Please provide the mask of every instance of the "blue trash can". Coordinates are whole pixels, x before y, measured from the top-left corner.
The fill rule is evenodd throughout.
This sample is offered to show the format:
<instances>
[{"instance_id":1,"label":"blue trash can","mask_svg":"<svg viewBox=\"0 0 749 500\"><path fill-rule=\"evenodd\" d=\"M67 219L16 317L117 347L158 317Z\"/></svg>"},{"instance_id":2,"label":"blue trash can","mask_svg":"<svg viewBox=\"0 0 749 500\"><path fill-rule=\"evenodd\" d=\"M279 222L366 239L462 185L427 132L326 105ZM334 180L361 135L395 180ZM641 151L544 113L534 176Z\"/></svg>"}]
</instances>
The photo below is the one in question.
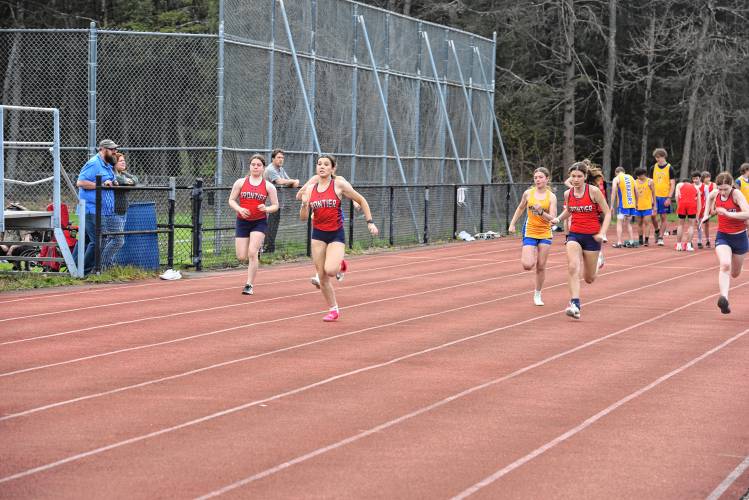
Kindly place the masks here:
<instances>
[{"instance_id":1,"label":"blue trash can","mask_svg":"<svg viewBox=\"0 0 749 500\"><path fill-rule=\"evenodd\" d=\"M124 245L117 255L116 262L121 265L132 265L140 268L158 270L159 264L158 234L138 234L136 235L126 235ZM126 215L125 231L157 230L157 222L155 202L138 202L129 204Z\"/></svg>"}]
</instances>

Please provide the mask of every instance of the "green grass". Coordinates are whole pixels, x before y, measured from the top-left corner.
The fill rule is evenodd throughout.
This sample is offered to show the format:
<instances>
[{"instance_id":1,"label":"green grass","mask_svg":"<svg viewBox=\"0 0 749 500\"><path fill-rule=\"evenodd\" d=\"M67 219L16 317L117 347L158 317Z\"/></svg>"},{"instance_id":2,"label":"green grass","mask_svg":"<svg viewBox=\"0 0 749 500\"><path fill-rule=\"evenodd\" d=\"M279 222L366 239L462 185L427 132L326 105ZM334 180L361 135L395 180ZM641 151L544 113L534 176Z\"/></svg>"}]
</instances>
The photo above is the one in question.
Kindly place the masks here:
<instances>
[{"instance_id":1,"label":"green grass","mask_svg":"<svg viewBox=\"0 0 749 500\"><path fill-rule=\"evenodd\" d=\"M50 273L34 272L14 274L0 274L0 292L18 290L97 283L125 282L140 279L155 277L158 272L146 270L131 266L121 267L117 266L104 271L98 275L90 275L83 279L75 278L66 273ZM8 271L11 265L1 264L0 270Z\"/></svg>"}]
</instances>

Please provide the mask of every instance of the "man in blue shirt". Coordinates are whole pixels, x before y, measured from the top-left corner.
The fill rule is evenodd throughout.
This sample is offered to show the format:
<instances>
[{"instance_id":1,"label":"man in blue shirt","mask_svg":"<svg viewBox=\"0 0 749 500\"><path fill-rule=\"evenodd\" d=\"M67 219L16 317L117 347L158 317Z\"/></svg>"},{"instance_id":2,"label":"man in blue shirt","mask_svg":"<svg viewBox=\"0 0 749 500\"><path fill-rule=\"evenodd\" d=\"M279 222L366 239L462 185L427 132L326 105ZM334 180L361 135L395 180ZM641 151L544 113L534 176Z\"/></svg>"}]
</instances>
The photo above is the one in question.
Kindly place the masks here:
<instances>
[{"instance_id":1,"label":"man in blue shirt","mask_svg":"<svg viewBox=\"0 0 749 500\"><path fill-rule=\"evenodd\" d=\"M102 175L102 186L111 186L116 184L113 168L116 162L115 154L119 146L109 138L99 142L98 153L87 161L80 173L76 184L79 189L79 198L85 201L86 222L85 220L86 246L84 261L84 273L88 274L93 270L95 262L96 220L96 175ZM102 190L102 202L101 206L102 228L105 233L113 223L114 209L114 192L110 190ZM103 248L109 243L108 239L102 241Z\"/></svg>"}]
</instances>

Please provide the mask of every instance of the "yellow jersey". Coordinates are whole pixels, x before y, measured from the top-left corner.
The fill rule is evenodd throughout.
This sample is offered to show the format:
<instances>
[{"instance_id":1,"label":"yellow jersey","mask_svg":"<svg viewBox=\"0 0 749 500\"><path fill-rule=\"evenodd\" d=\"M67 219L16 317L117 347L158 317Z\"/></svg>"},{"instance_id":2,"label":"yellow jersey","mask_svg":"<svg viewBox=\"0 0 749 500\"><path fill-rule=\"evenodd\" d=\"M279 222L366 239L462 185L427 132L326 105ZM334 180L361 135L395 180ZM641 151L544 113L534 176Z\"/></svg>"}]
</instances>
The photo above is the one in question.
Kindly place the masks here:
<instances>
[{"instance_id":1,"label":"yellow jersey","mask_svg":"<svg viewBox=\"0 0 749 500\"><path fill-rule=\"evenodd\" d=\"M532 207L537 204L546 212L549 212L551 193L547 188L545 200L536 198L536 188L534 187L529 190L527 204L527 218L522 236L529 238L542 239L552 239L551 223L533 211Z\"/></svg>"},{"instance_id":2,"label":"yellow jersey","mask_svg":"<svg viewBox=\"0 0 749 500\"><path fill-rule=\"evenodd\" d=\"M653 168L653 178L655 189L655 193L657 197L668 197L670 192L670 183L672 176L672 166L668 163L661 167L656 163Z\"/></svg>"},{"instance_id":3,"label":"yellow jersey","mask_svg":"<svg viewBox=\"0 0 749 500\"><path fill-rule=\"evenodd\" d=\"M739 189L748 201L749 201L749 183L746 179L741 176L740 175L736 181L736 182Z\"/></svg>"},{"instance_id":4,"label":"yellow jersey","mask_svg":"<svg viewBox=\"0 0 749 500\"><path fill-rule=\"evenodd\" d=\"M622 173L617 176L618 182L618 196L619 200L618 205L621 208L630 209L634 209L636 205L635 188L635 179L630 174Z\"/></svg>"},{"instance_id":5,"label":"yellow jersey","mask_svg":"<svg viewBox=\"0 0 749 500\"><path fill-rule=\"evenodd\" d=\"M649 183L649 179L646 178L644 182L642 182L638 179L635 183L636 188L638 196L637 201L637 210L647 210L653 208L652 190Z\"/></svg>"}]
</instances>

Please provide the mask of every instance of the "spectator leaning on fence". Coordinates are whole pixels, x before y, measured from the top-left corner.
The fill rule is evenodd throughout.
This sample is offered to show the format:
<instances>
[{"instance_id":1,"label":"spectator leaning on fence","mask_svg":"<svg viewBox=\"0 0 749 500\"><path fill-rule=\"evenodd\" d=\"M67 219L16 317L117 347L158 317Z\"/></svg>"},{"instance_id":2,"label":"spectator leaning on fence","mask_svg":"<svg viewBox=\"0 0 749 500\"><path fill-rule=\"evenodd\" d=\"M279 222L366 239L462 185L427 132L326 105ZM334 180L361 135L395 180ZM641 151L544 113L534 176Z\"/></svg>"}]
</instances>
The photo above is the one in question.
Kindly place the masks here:
<instances>
[{"instance_id":1,"label":"spectator leaning on fence","mask_svg":"<svg viewBox=\"0 0 749 500\"><path fill-rule=\"evenodd\" d=\"M113 166L116 162L115 154L117 153L118 145L110 139L100 141L98 153L87 161L80 172L77 182L79 189L79 198L85 201L85 210L86 218L85 222L86 244L84 267L84 274L92 272L95 262L95 245L96 237L95 233L96 227L95 223L96 209L96 176L101 174L103 186L114 186L116 182ZM102 228L105 232L114 231L114 192L110 190L102 190L102 204L101 209ZM103 242L102 254L104 254L107 242ZM112 240L110 244L115 244Z\"/></svg>"},{"instance_id":2,"label":"spectator leaning on fence","mask_svg":"<svg viewBox=\"0 0 749 500\"><path fill-rule=\"evenodd\" d=\"M126 215L128 205L128 191L124 190L115 190L114 195L114 215L112 215L112 222L109 230L113 232L124 232ZM113 266L119 251L124 246L125 240L124 235L121 234L108 237L107 242L102 252L101 263L104 268ZM122 153L118 152L114 155L116 160L114 171L116 181L119 186L135 186L138 182L138 178L126 171L127 167L125 156Z\"/></svg>"},{"instance_id":3,"label":"spectator leaning on fence","mask_svg":"<svg viewBox=\"0 0 749 500\"><path fill-rule=\"evenodd\" d=\"M273 184L276 188L283 187L295 188L299 187L299 179L291 179L283 167L284 159L284 152L280 149L274 149L271 154L271 164L266 167L264 174L265 179ZM281 210L268 214L268 231L264 250L267 254L275 252L275 241L280 221Z\"/></svg>"}]
</instances>

